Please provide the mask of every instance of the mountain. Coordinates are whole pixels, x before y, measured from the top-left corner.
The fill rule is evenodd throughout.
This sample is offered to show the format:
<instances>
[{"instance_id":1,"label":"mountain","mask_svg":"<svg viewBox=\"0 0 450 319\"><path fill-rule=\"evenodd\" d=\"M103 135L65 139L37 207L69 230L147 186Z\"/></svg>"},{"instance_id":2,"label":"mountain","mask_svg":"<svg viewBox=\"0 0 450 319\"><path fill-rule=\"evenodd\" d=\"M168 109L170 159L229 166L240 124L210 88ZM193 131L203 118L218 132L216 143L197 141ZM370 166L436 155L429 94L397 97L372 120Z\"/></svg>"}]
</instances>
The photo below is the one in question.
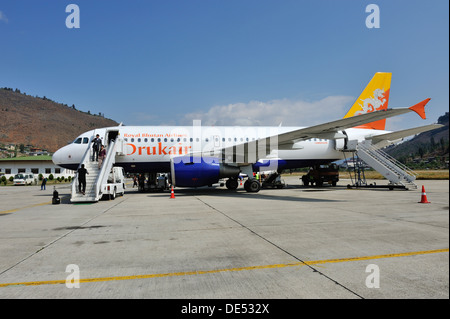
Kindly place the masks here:
<instances>
[{"instance_id":1,"label":"mountain","mask_svg":"<svg viewBox=\"0 0 450 319\"><path fill-rule=\"evenodd\" d=\"M438 129L422 133L417 135L413 138L400 144L389 147L385 150L390 155L404 163L415 161L413 162L426 161L437 161L442 163L449 160L449 113L447 112L442 116L440 116L437 122L445 126Z\"/></svg>"},{"instance_id":2,"label":"mountain","mask_svg":"<svg viewBox=\"0 0 450 319\"><path fill-rule=\"evenodd\" d=\"M30 145L53 152L59 148L74 140L77 136L84 132L100 127L117 126L117 122L99 115L94 115L84 112L75 109L75 106L69 106L52 101L45 97L34 97L21 93L18 89L14 90L7 88L0 88L0 144L7 144L11 143L18 144Z\"/></svg>"}]
</instances>

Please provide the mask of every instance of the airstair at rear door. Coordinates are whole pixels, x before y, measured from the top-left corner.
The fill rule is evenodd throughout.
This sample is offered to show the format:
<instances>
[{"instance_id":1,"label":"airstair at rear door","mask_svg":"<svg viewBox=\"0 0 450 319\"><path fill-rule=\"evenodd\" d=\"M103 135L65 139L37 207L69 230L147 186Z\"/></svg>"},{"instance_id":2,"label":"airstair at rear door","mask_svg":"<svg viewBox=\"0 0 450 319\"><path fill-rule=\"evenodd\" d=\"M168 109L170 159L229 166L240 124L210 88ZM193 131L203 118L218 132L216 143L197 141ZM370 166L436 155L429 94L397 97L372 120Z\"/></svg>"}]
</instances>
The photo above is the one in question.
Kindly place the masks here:
<instances>
[{"instance_id":1,"label":"airstair at rear door","mask_svg":"<svg viewBox=\"0 0 450 319\"><path fill-rule=\"evenodd\" d=\"M358 157L371 167L377 171L390 181L391 185L400 185L406 188L412 188L417 189L418 187L414 182L417 176L417 174L400 162L385 152L372 146L370 139L360 142L356 145L356 153Z\"/></svg>"},{"instance_id":2,"label":"airstair at rear door","mask_svg":"<svg viewBox=\"0 0 450 319\"><path fill-rule=\"evenodd\" d=\"M107 154L100 169L98 167L98 162L92 160L92 149L90 146L85 153L79 167L83 164L88 173L86 176L86 187L85 194L79 193L78 182L78 175L77 173L72 183L71 202L97 202L102 196L102 185L106 183L110 172L115 162L115 158L119 150L117 146L121 144L120 141L110 140L107 149Z\"/></svg>"}]
</instances>

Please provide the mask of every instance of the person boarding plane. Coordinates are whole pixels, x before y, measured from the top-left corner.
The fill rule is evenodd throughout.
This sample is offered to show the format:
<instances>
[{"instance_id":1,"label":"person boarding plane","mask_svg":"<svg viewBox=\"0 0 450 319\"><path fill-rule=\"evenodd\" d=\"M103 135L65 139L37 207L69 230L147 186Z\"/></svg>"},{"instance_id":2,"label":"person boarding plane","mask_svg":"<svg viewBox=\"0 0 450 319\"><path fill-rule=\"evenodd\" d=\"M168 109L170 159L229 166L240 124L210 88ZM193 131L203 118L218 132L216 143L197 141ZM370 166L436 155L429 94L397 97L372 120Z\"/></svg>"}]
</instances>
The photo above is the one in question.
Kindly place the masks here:
<instances>
[{"instance_id":1,"label":"person boarding plane","mask_svg":"<svg viewBox=\"0 0 450 319\"><path fill-rule=\"evenodd\" d=\"M321 164L326 164L349 157L344 152L355 151L369 154L368 147L375 150L400 141L405 137L441 127L441 125L434 124L393 132L385 130L385 119L414 111L425 120L425 107L430 98L409 107L388 109L390 91L391 73L378 72L373 77L343 119L307 127L271 127L201 126L200 121L194 121L194 126L121 126L95 129L82 134L72 143L59 149L53 156L53 163L68 169L76 170L90 159L89 146L94 136L98 134L107 146L108 153L102 169L111 170L113 165L123 167L127 173L136 173L149 174L150 182L156 182L156 173L169 173L173 186L186 187L200 187L214 184L223 178L227 178L226 186L230 189L237 189L239 174L246 174L250 177L243 185L248 192L258 192L261 186L258 180L252 178L254 172L273 170L280 172L285 169L301 168Z\"/></svg>"}]
</instances>

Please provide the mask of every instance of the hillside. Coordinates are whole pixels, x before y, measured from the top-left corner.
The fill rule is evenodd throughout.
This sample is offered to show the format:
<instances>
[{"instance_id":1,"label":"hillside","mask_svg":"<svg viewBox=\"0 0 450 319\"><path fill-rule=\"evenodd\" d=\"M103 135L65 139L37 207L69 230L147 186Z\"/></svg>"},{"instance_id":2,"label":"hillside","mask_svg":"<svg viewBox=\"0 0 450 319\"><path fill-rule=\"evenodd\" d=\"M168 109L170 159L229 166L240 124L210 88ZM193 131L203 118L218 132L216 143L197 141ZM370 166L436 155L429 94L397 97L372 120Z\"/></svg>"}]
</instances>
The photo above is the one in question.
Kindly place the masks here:
<instances>
[{"instance_id":1,"label":"hillside","mask_svg":"<svg viewBox=\"0 0 450 319\"><path fill-rule=\"evenodd\" d=\"M407 141L397 145L387 148L386 152L397 159L406 164L415 163L421 163L436 162L436 168L444 166L446 160L448 163L449 155L449 112L439 118L437 122L445 126L435 130L422 133Z\"/></svg>"},{"instance_id":2,"label":"hillside","mask_svg":"<svg viewBox=\"0 0 450 319\"><path fill-rule=\"evenodd\" d=\"M73 140L80 134L95 128L102 127L115 126L119 124L111 119L107 119L99 115L92 115L75 109L75 106L69 106L54 102L46 98L33 97L19 92L21 91L4 88L0 88L0 143L5 144L13 143L17 144L32 145L53 152Z\"/></svg>"}]
</instances>

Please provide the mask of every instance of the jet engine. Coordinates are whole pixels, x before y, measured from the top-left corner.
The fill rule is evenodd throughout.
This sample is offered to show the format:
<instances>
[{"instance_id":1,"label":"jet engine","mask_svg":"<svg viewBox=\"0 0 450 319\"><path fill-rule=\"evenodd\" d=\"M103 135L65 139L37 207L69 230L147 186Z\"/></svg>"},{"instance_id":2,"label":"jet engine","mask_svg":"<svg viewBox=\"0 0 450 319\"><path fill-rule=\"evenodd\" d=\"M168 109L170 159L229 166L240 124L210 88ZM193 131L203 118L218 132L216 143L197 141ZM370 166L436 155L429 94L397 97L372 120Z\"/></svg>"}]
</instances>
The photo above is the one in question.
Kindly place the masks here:
<instances>
[{"instance_id":1,"label":"jet engine","mask_svg":"<svg viewBox=\"0 0 450 319\"><path fill-rule=\"evenodd\" d=\"M171 159L171 173L172 183L174 186L185 187L198 187L210 185L218 182L222 178L228 178L232 177L237 178L240 172L240 168L222 163L221 164L218 158L185 156L183 157L178 157Z\"/></svg>"}]
</instances>

